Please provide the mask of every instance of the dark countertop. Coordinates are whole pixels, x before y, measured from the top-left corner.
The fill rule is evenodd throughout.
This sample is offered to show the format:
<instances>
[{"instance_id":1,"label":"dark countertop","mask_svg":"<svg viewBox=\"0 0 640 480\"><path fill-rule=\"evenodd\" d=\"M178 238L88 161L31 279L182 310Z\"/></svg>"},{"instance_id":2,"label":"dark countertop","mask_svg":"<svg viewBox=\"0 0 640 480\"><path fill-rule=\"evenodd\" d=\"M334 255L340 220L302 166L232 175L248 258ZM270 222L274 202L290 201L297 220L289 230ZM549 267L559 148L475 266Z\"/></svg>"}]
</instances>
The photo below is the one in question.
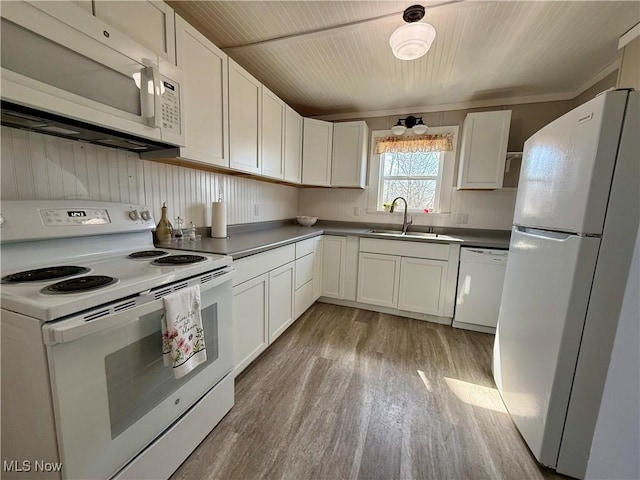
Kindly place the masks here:
<instances>
[{"instance_id":1,"label":"dark countertop","mask_svg":"<svg viewBox=\"0 0 640 480\"><path fill-rule=\"evenodd\" d=\"M449 239L405 237L394 237L384 236L368 233L372 228L398 228L397 226L360 224L345 222L321 222L311 227L304 227L293 224L289 221L277 221L251 225L233 226L229 227L229 237L225 239L210 238L208 232L203 230L201 239L194 242L185 241L171 244L171 248L180 250L193 251L230 255L235 260L248 256L324 234L332 235L356 236L397 241L411 241L435 243L458 243L463 247L476 247L485 248L508 249L511 231L445 228L435 227L434 232L445 235ZM417 227L410 230L418 231L425 229Z\"/></svg>"}]
</instances>

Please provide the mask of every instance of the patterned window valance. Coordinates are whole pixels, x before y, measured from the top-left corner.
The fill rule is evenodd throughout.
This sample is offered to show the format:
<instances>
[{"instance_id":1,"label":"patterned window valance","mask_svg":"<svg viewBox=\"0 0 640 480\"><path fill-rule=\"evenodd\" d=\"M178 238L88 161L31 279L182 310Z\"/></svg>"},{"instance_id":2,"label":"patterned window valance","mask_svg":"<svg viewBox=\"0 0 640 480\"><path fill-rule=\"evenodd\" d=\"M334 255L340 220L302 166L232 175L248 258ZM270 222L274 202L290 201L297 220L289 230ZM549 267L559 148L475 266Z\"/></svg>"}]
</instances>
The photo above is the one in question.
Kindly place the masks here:
<instances>
[{"instance_id":1,"label":"patterned window valance","mask_svg":"<svg viewBox=\"0 0 640 480\"><path fill-rule=\"evenodd\" d=\"M375 152L376 154L404 152L410 152L453 151L453 133L445 133L447 134L417 135L409 137L381 137L376 139L376 145Z\"/></svg>"}]
</instances>

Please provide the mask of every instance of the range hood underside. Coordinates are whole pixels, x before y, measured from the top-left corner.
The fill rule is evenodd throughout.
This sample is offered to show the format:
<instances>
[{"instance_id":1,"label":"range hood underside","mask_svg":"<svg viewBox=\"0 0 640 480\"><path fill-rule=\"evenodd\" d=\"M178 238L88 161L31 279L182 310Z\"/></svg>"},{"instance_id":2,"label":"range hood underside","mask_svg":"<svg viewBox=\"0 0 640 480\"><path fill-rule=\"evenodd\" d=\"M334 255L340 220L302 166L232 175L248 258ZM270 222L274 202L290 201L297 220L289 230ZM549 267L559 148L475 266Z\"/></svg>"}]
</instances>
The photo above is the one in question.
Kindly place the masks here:
<instances>
[{"instance_id":1,"label":"range hood underside","mask_svg":"<svg viewBox=\"0 0 640 480\"><path fill-rule=\"evenodd\" d=\"M91 143L108 147L117 148L140 153L168 149L174 146L137 137L64 117L15 104L7 101L1 101L1 117L0 124L10 127Z\"/></svg>"}]
</instances>

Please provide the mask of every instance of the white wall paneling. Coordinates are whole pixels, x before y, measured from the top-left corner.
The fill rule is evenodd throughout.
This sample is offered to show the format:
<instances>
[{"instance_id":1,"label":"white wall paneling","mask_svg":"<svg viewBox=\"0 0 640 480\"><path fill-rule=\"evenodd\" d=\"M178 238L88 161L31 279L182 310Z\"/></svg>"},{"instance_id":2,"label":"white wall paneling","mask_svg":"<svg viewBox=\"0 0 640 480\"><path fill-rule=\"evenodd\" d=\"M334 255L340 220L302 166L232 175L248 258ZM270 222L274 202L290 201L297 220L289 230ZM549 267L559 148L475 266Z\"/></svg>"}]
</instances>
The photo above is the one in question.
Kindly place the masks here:
<instances>
[{"instance_id":1,"label":"white wall paneling","mask_svg":"<svg viewBox=\"0 0 640 480\"><path fill-rule=\"evenodd\" d=\"M144 192L142 166L137 154L20 130L2 127L1 132L2 148L1 171L1 200L52 199L82 199L139 203L144 201Z\"/></svg>"},{"instance_id":2,"label":"white wall paneling","mask_svg":"<svg viewBox=\"0 0 640 480\"><path fill-rule=\"evenodd\" d=\"M187 222L193 221L197 226L211 226L211 203L221 194L227 203L229 224L236 224L292 218L297 214L298 194L296 188L143 160L133 153L10 128L1 127L1 200L56 199L82 199L145 204L149 206L155 219L159 219L162 202L167 202L170 221L179 215Z\"/></svg>"},{"instance_id":3,"label":"white wall paneling","mask_svg":"<svg viewBox=\"0 0 640 480\"><path fill-rule=\"evenodd\" d=\"M514 190L478 191L454 191L452 192L451 207L451 213L438 215L418 214L413 215L414 225L510 230L512 224L516 193ZM402 214L374 213L367 212L368 189L362 190L306 188L300 190L298 215L318 216L324 220L330 220L372 223L387 223L402 224ZM458 213L468 213L468 224L460 224L456 223ZM354 215L354 207L358 207L360 215Z\"/></svg>"}]
</instances>

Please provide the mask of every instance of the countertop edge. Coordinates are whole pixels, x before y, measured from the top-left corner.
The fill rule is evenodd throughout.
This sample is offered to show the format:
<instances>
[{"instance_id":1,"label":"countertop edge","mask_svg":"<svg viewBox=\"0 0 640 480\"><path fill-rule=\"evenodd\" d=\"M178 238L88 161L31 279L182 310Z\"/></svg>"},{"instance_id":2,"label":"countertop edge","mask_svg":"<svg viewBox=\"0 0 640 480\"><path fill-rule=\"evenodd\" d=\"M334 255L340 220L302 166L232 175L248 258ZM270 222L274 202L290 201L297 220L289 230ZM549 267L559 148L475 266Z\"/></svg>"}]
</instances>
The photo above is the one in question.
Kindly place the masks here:
<instances>
[{"instance_id":1,"label":"countertop edge","mask_svg":"<svg viewBox=\"0 0 640 480\"><path fill-rule=\"evenodd\" d=\"M400 238L383 237L379 235L369 233L370 228L357 229L326 226L315 227L307 233L294 235L277 241L240 250L234 251L230 248L205 248L198 242L194 244L171 245L175 250L196 251L215 254L228 255L236 260L261 253L322 235L349 236L354 236L394 241L408 241L426 243L439 243L456 244L462 247L489 248L506 250L509 246L508 238L504 240L484 238L479 234L478 239L468 235L458 235L460 241L450 242L444 242L440 240L414 237ZM270 230L274 232L278 228Z\"/></svg>"}]
</instances>

